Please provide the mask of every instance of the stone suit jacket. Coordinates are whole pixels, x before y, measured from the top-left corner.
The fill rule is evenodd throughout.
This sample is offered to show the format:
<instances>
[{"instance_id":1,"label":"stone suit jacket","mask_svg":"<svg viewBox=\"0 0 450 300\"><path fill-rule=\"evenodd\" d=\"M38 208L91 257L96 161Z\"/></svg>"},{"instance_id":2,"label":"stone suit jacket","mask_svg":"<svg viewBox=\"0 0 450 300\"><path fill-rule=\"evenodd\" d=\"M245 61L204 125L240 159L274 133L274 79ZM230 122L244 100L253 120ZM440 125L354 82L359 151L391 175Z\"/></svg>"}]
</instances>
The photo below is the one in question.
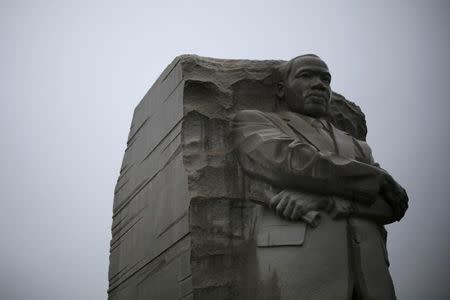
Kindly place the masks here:
<instances>
[{"instance_id":1,"label":"stone suit jacket","mask_svg":"<svg viewBox=\"0 0 450 300\"><path fill-rule=\"evenodd\" d=\"M396 299L389 271L385 240L385 231L382 225L394 221L392 210L379 194L383 171L374 163L369 146L363 141L359 141L328 123L328 134L310 125L310 118L291 112L266 113L250 110L237 112L233 120L232 137L240 165L249 178L255 182L248 190L257 190L261 182L277 190L291 189L333 197L336 204L333 214L322 212L322 220L317 228L309 228L305 223L283 220L266 207L260 205L254 235L257 248L256 254L258 285L255 289L256 299L349 299L355 287L364 299ZM267 200L249 196L250 200L263 203ZM278 278L275 286L272 278Z\"/></svg>"}]
</instances>

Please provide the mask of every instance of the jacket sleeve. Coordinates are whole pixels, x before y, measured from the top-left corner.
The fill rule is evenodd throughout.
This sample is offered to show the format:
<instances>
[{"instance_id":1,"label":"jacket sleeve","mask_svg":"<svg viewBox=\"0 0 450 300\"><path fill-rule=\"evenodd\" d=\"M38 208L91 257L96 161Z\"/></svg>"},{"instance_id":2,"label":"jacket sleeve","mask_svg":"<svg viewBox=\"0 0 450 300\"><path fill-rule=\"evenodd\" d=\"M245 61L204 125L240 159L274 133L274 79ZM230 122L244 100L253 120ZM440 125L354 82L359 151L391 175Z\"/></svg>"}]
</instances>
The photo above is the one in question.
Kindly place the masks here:
<instances>
[{"instance_id":1,"label":"jacket sleeve","mask_svg":"<svg viewBox=\"0 0 450 300\"><path fill-rule=\"evenodd\" d=\"M280 188L289 188L300 189L316 193L341 196L345 198L368 204L373 203L378 195L383 177L383 170L373 165L340 156L335 153L319 151L307 142L288 134L269 117L260 111L245 110L237 113L233 119L232 126L232 138L240 164L246 173Z\"/></svg>"}]
</instances>

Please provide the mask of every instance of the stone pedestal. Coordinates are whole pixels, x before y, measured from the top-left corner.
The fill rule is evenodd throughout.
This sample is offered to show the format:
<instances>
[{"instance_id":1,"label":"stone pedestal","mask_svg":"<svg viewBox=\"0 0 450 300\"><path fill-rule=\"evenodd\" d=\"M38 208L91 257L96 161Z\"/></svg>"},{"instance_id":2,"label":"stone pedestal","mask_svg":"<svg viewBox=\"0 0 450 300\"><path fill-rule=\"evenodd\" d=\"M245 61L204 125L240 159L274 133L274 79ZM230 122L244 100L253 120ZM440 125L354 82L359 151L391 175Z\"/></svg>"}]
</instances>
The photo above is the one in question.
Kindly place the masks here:
<instances>
[{"instance_id":1,"label":"stone pedestal","mask_svg":"<svg viewBox=\"0 0 450 300\"><path fill-rule=\"evenodd\" d=\"M254 247L250 238L252 226L254 204L244 199L245 180L236 161L229 142L230 118L236 110L249 109L268 111L274 110L276 86L272 72L282 61L223 60L184 55L177 58L168 66L135 109L123 161L115 191L114 201L109 276L109 300L172 299L251 299L253 277L249 253ZM365 139L366 131L364 117L359 108L339 95L334 93L331 109L334 125L361 139Z\"/></svg>"}]
</instances>

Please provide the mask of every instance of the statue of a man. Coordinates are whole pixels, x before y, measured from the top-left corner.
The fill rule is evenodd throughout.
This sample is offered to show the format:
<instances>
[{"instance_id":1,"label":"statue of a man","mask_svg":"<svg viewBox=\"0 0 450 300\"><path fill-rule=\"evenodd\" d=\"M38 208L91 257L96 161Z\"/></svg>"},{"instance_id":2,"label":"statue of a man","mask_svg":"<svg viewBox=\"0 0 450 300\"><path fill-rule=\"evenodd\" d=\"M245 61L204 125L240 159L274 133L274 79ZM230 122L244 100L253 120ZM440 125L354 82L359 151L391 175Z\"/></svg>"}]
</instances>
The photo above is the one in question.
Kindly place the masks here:
<instances>
[{"instance_id":1,"label":"statue of a man","mask_svg":"<svg viewBox=\"0 0 450 300\"><path fill-rule=\"evenodd\" d=\"M389 264L386 249L386 232L383 225L402 219L408 206L408 198L404 189L384 170L373 159L370 148L367 144L336 128L324 118L328 112L331 96L331 77L327 65L317 55L307 54L295 58L280 67L281 80L278 87L279 107L276 112L269 113L253 110L238 111L233 120L233 139L237 149L238 160L247 177L255 182L254 187L264 186L262 196L255 200L261 203L254 232L256 247L256 262L259 299L315 299L319 300L370 299L395 299L395 294L388 268Z\"/></svg>"}]
</instances>

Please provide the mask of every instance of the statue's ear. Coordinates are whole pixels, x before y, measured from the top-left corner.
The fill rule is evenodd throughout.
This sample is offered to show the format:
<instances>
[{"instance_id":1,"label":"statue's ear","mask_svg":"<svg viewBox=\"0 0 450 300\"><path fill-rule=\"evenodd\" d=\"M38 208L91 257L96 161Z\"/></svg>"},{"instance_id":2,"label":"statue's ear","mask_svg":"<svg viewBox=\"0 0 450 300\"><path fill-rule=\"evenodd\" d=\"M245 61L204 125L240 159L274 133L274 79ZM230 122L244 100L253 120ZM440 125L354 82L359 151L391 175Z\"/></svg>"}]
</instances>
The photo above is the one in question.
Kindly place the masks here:
<instances>
[{"instance_id":1,"label":"statue's ear","mask_svg":"<svg viewBox=\"0 0 450 300\"><path fill-rule=\"evenodd\" d=\"M285 94L285 89L284 82L281 81L277 83L277 96L279 99L283 99Z\"/></svg>"}]
</instances>

